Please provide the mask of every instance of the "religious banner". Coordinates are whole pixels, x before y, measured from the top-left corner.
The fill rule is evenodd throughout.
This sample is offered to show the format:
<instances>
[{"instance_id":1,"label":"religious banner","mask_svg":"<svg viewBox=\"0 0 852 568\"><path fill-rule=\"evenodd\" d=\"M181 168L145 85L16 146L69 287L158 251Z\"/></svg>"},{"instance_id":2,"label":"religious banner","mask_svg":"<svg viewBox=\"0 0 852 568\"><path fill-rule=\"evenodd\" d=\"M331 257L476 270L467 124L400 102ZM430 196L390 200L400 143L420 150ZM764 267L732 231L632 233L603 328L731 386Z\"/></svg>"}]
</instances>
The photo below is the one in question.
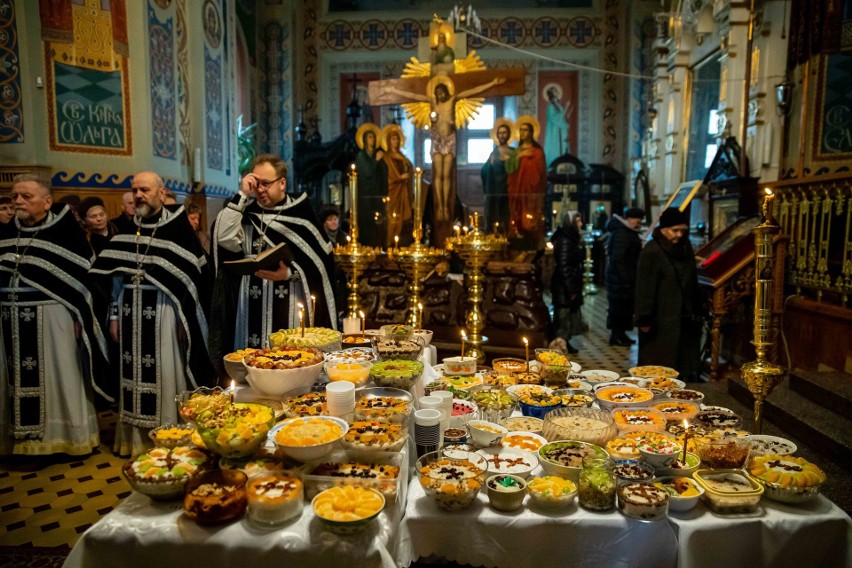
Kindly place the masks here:
<instances>
[{"instance_id":1,"label":"religious banner","mask_svg":"<svg viewBox=\"0 0 852 568\"><path fill-rule=\"evenodd\" d=\"M538 142L543 146L548 167L554 160L565 154L577 154L578 92L578 75L576 71L540 71L538 75L538 84L539 92L537 117L541 126L542 131Z\"/></svg>"},{"instance_id":2,"label":"religious banner","mask_svg":"<svg viewBox=\"0 0 852 568\"><path fill-rule=\"evenodd\" d=\"M46 37L58 39L45 42L46 80L48 100L50 150L59 151L128 155L132 154L127 58L120 53L126 50L126 21L124 0L85 0L78 3L67 0L41 0L40 7L43 20L47 18ZM66 30L73 30L72 43L66 41Z\"/></svg>"}]
</instances>

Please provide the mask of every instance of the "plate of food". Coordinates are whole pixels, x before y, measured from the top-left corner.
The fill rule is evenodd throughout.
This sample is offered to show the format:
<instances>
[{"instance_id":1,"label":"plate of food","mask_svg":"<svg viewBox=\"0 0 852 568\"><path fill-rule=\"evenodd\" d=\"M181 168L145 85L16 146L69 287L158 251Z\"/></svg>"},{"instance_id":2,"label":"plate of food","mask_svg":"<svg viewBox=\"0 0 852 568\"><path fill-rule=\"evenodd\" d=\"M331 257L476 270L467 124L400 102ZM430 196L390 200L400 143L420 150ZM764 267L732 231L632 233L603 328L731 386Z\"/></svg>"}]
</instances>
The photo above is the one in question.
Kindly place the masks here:
<instances>
[{"instance_id":1,"label":"plate of food","mask_svg":"<svg viewBox=\"0 0 852 568\"><path fill-rule=\"evenodd\" d=\"M628 370L630 376L648 378L664 377L673 378L678 378L679 372L673 368L656 365L645 365L633 367Z\"/></svg>"}]
</instances>

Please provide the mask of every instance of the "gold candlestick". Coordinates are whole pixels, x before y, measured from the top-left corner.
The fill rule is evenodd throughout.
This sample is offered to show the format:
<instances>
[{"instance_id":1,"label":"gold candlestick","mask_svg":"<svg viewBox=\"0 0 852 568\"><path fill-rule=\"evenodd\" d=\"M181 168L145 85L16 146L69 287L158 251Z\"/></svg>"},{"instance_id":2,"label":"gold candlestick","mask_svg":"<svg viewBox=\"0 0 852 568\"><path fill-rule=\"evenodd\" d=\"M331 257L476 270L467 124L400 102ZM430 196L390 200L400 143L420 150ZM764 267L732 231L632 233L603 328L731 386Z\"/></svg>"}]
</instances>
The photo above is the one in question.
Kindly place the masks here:
<instances>
[{"instance_id":1,"label":"gold candlestick","mask_svg":"<svg viewBox=\"0 0 852 568\"><path fill-rule=\"evenodd\" d=\"M751 343L755 346L757 359L742 366L741 376L747 385L754 398L754 431L759 435L762 430L762 409L764 400L781 381L785 372L782 367L766 359L767 350L774 345L771 335L771 304L773 280L773 237L779 228L772 220L771 203L775 196L767 187L763 207L764 222L754 229L755 237L755 278L754 339Z\"/></svg>"},{"instance_id":2,"label":"gold candlestick","mask_svg":"<svg viewBox=\"0 0 852 568\"><path fill-rule=\"evenodd\" d=\"M422 168L416 167L414 172L413 189L413 237L415 245L423 241L421 198L422 200Z\"/></svg>"},{"instance_id":3,"label":"gold candlestick","mask_svg":"<svg viewBox=\"0 0 852 568\"><path fill-rule=\"evenodd\" d=\"M353 242L357 243L358 239L357 190L357 171L354 162L350 167L349 181L350 197L350 234Z\"/></svg>"}]
</instances>

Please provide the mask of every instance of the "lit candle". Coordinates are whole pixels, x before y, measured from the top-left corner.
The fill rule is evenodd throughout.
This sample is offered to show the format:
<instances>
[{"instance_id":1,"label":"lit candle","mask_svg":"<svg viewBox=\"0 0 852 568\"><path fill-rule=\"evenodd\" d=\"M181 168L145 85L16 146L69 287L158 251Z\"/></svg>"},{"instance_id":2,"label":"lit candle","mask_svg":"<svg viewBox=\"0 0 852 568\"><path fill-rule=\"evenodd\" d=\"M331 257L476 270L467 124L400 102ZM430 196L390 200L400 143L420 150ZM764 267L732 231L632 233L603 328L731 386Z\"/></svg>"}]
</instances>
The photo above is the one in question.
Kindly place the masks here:
<instances>
[{"instance_id":1,"label":"lit candle","mask_svg":"<svg viewBox=\"0 0 852 568\"><path fill-rule=\"evenodd\" d=\"M527 337L523 337L522 339L525 346L525 358L526 372L529 372L529 343Z\"/></svg>"},{"instance_id":2,"label":"lit candle","mask_svg":"<svg viewBox=\"0 0 852 568\"><path fill-rule=\"evenodd\" d=\"M454 228L455 235L458 239L461 229L459 225L454 225L453 230Z\"/></svg>"},{"instance_id":3,"label":"lit candle","mask_svg":"<svg viewBox=\"0 0 852 568\"><path fill-rule=\"evenodd\" d=\"M496 237L498 234L499 222L495 222L494 225L494 233Z\"/></svg>"},{"instance_id":4,"label":"lit candle","mask_svg":"<svg viewBox=\"0 0 852 568\"><path fill-rule=\"evenodd\" d=\"M464 361L465 345L467 338L466 332L463 329L461 332L461 360Z\"/></svg>"},{"instance_id":5,"label":"lit candle","mask_svg":"<svg viewBox=\"0 0 852 568\"><path fill-rule=\"evenodd\" d=\"M350 167L349 183L350 195L350 233L353 241L357 243L358 235L357 212L357 173L355 164L353 163Z\"/></svg>"},{"instance_id":6,"label":"lit candle","mask_svg":"<svg viewBox=\"0 0 852 568\"><path fill-rule=\"evenodd\" d=\"M346 237L347 243L347 245L351 244L351 236L347 235Z\"/></svg>"},{"instance_id":7,"label":"lit candle","mask_svg":"<svg viewBox=\"0 0 852 568\"><path fill-rule=\"evenodd\" d=\"M418 305L418 319L417 317L418 323L417 328L422 330L423 304L418 302L417 307Z\"/></svg>"},{"instance_id":8,"label":"lit candle","mask_svg":"<svg viewBox=\"0 0 852 568\"><path fill-rule=\"evenodd\" d=\"M771 189L764 188L765 196L762 208L763 216L765 221L770 221L772 217L772 201L774 200L775 196Z\"/></svg>"},{"instance_id":9,"label":"lit candle","mask_svg":"<svg viewBox=\"0 0 852 568\"><path fill-rule=\"evenodd\" d=\"M304 305L300 303L297 304L299 311L299 322L301 330L301 337L304 337L305 332L304 309Z\"/></svg>"},{"instance_id":10,"label":"lit candle","mask_svg":"<svg viewBox=\"0 0 852 568\"><path fill-rule=\"evenodd\" d=\"M683 454L682 461L685 468L687 464L687 444L689 433L689 426L688 421L684 419L683 423L684 429L683 450Z\"/></svg>"},{"instance_id":11,"label":"lit candle","mask_svg":"<svg viewBox=\"0 0 852 568\"><path fill-rule=\"evenodd\" d=\"M398 251L399 247L399 237L398 235L394 237L395 243L395 247Z\"/></svg>"},{"instance_id":12,"label":"lit candle","mask_svg":"<svg viewBox=\"0 0 852 568\"><path fill-rule=\"evenodd\" d=\"M316 303L316 298L313 294L309 297L311 297L311 305L310 322L312 329L314 326L315 321Z\"/></svg>"},{"instance_id":13,"label":"lit candle","mask_svg":"<svg viewBox=\"0 0 852 568\"><path fill-rule=\"evenodd\" d=\"M361 320L361 333L363 336L365 329L365 315L363 311L359 311L358 313Z\"/></svg>"},{"instance_id":14,"label":"lit candle","mask_svg":"<svg viewBox=\"0 0 852 568\"><path fill-rule=\"evenodd\" d=\"M229 395L230 403L233 404L235 399L235 380L232 380L231 382Z\"/></svg>"}]
</instances>

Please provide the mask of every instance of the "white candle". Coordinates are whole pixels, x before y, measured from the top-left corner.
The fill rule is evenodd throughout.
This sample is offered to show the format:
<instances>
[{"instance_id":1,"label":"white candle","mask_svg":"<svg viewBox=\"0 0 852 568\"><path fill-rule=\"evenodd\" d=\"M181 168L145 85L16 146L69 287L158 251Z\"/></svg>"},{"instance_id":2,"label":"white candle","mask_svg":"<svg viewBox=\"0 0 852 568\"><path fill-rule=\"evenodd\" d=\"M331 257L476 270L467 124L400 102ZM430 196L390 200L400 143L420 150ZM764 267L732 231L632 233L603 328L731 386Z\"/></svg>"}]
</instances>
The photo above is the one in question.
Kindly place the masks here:
<instances>
[{"instance_id":1,"label":"white candle","mask_svg":"<svg viewBox=\"0 0 852 568\"><path fill-rule=\"evenodd\" d=\"M361 333L363 334L365 330L365 315L363 311L358 311L361 322Z\"/></svg>"},{"instance_id":2,"label":"white candle","mask_svg":"<svg viewBox=\"0 0 852 568\"><path fill-rule=\"evenodd\" d=\"M461 332L461 360L464 361L465 343L467 339L467 337L466 333L463 329Z\"/></svg>"},{"instance_id":3,"label":"white candle","mask_svg":"<svg viewBox=\"0 0 852 568\"><path fill-rule=\"evenodd\" d=\"M361 327L359 318L355 317L344 317L343 320L343 334L357 334Z\"/></svg>"},{"instance_id":4,"label":"white candle","mask_svg":"<svg viewBox=\"0 0 852 568\"><path fill-rule=\"evenodd\" d=\"M522 339L525 346L525 356L526 372L529 372L529 345L528 340L525 336Z\"/></svg>"},{"instance_id":5,"label":"white candle","mask_svg":"<svg viewBox=\"0 0 852 568\"><path fill-rule=\"evenodd\" d=\"M350 233L353 241L357 243L358 237L357 212L357 173L355 164L354 163L349 167L351 168L349 177L350 199Z\"/></svg>"},{"instance_id":6,"label":"white candle","mask_svg":"<svg viewBox=\"0 0 852 568\"><path fill-rule=\"evenodd\" d=\"M309 297L311 297L311 306L310 321L311 327L314 327L315 320L316 306L316 298L313 294Z\"/></svg>"}]
</instances>

